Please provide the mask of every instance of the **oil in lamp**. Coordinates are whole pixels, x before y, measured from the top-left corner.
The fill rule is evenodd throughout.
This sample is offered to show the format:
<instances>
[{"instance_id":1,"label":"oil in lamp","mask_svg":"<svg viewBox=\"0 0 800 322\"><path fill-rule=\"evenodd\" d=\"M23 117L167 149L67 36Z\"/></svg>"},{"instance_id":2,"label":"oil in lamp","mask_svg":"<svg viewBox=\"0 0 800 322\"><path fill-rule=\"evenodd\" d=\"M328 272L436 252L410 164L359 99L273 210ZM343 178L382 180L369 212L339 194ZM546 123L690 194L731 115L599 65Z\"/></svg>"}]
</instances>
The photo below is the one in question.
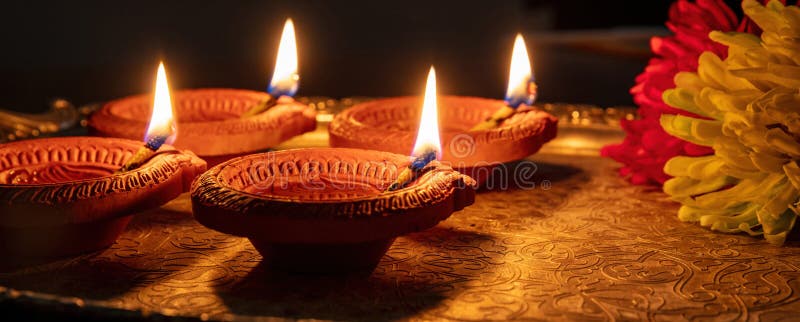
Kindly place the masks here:
<instances>
[{"instance_id":1,"label":"oil in lamp","mask_svg":"<svg viewBox=\"0 0 800 322\"><path fill-rule=\"evenodd\" d=\"M247 237L262 256L266 266L285 270L305 272L344 272L358 270L372 271L393 242L400 235L427 229L474 202L474 180L435 160L440 151L437 119L434 70L430 69L425 102L413 156L370 150L339 148L314 148L289 150L249 155L219 164L202 175L193 183L191 196L194 216L201 224L224 233ZM411 171L409 179L399 179L401 173ZM399 185L387 192L387 186Z\"/></svg>"},{"instance_id":2,"label":"oil in lamp","mask_svg":"<svg viewBox=\"0 0 800 322\"><path fill-rule=\"evenodd\" d=\"M270 93L246 90L217 88L184 90L174 92L175 113L181 133L172 144L178 148L191 150L213 165L233 157L268 149L290 138L316 129L316 113L314 109L291 98L298 89L297 54L293 23L289 19L285 26L274 73L268 89ZM150 95L139 95L108 102L89 118L90 133L100 136L139 139L146 125L144 121L149 110Z\"/></svg>"},{"instance_id":3,"label":"oil in lamp","mask_svg":"<svg viewBox=\"0 0 800 322\"><path fill-rule=\"evenodd\" d=\"M101 249L113 243L135 213L164 204L187 190L195 177L206 170L206 163L189 151L179 151L166 143L176 135L164 69L162 64L159 68L151 118L144 142L117 138L79 137L49 138L21 141L0 145L0 255L4 256L5 263L24 263Z\"/></svg>"},{"instance_id":4,"label":"oil in lamp","mask_svg":"<svg viewBox=\"0 0 800 322\"><path fill-rule=\"evenodd\" d=\"M442 128L441 140L442 144L441 159L455 169L476 179L480 185L484 186L493 169L503 163L519 160L537 152L543 144L555 138L557 130L557 119L536 105L529 105L535 97L535 87L532 70L522 38L518 36L512 60L508 92L505 101L472 97L444 96L438 99L439 115ZM381 150L396 153L406 153L415 143L413 127L419 115L419 99L415 97L399 97L371 101L356 105L337 115L329 126L330 146Z\"/></svg>"}]
</instances>

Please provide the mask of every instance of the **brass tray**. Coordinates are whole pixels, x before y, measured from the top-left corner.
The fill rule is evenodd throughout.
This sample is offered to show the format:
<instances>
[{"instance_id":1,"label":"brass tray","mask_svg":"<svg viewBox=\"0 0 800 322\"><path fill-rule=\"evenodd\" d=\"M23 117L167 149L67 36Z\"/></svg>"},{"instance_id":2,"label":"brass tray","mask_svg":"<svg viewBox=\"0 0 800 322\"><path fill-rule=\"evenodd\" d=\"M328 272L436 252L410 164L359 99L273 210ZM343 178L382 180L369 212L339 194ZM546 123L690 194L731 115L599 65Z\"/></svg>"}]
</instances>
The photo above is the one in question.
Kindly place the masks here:
<instances>
[{"instance_id":1,"label":"brass tray","mask_svg":"<svg viewBox=\"0 0 800 322\"><path fill-rule=\"evenodd\" d=\"M721 234L677 220L677 206L658 190L630 185L616 175L617 164L595 155L597 146L621 139L622 133L612 125L582 120L608 116L607 111L578 106L561 117L560 137L541 153L510 166L518 179L479 193L474 204L432 229L398 239L372 275L323 276L286 274L265 270L260 264L261 258L247 240L208 230L192 219L189 199L185 194L161 208L137 215L123 236L110 249L65 260L0 273L0 302L35 312L120 319L179 318L268 320L279 319L364 320L633 320L775 320L795 318L800 309L800 249L795 241L780 249L750 236ZM315 145L324 142L324 132L313 132L289 142L283 147Z\"/></svg>"}]
</instances>

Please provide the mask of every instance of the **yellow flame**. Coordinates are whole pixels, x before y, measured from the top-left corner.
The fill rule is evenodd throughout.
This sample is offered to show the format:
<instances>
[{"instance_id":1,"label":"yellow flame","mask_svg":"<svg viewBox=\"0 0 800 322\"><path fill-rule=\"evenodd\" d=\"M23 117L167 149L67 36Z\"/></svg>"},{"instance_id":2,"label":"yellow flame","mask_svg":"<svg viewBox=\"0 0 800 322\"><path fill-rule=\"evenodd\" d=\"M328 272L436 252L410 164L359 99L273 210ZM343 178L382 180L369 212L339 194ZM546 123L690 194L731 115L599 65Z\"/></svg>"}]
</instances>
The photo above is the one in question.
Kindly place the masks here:
<instances>
[{"instance_id":1,"label":"yellow flame","mask_svg":"<svg viewBox=\"0 0 800 322\"><path fill-rule=\"evenodd\" d=\"M275 67L268 91L274 95L285 95L292 96L296 93L298 85L299 77L297 73L298 65L297 50L294 25L292 19L287 19L285 23L278 51Z\"/></svg>"},{"instance_id":2,"label":"yellow flame","mask_svg":"<svg viewBox=\"0 0 800 322\"><path fill-rule=\"evenodd\" d=\"M532 80L532 69L529 57L524 40L521 34L517 34L513 48L512 57L510 67L508 85L506 95L506 100L511 100L516 98L527 97L529 93L528 83Z\"/></svg>"},{"instance_id":3,"label":"yellow flame","mask_svg":"<svg viewBox=\"0 0 800 322\"><path fill-rule=\"evenodd\" d=\"M154 99L152 112L145 137L145 141L149 140L152 136L168 136L167 143L171 143L174 139L177 131L176 130L173 114L173 108L171 100L169 87L163 62L160 62L157 72L156 82L154 94Z\"/></svg>"},{"instance_id":4,"label":"yellow flame","mask_svg":"<svg viewBox=\"0 0 800 322\"><path fill-rule=\"evenodd\" d=\"M437 159L441 158L441 146L439 134L437 97L436 90L436 79L434 66L432 66L428 74L426 87L420 122L416 140L413 150L413 155L418 155L434 148L437 153Z\"/></svg>"}]
</instances>

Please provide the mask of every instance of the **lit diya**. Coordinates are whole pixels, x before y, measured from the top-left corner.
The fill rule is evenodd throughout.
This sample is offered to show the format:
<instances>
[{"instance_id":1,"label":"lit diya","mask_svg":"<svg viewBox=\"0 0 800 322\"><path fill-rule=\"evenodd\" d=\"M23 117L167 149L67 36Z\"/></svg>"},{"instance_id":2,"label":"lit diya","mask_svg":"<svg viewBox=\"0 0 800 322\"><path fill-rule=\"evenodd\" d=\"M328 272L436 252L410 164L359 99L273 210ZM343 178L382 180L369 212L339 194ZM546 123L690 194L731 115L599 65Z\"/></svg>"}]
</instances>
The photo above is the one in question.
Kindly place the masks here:
<instances>
[{"instance_id":1,"label":"lit diya","mask_svg":"<svg viewBox=\"0 0 800 322\"><path fill-rule=\"evenodd\" d=\"M536 88L530 63L523 39L518 35L514 46L505 101L471 97L445 96L437 98L442 130L442 160L463 173L470 175L482 184L490 174L491 169L503 163L519 160L537 152L543 144L555 138L557 131L557 118L532 105L536 97ZM370 149L406 154L414 145L414 129L421 115L419 97L401 97L376 100L356 105L337 115L329 126L330 146Z\"/></svg>"},{"instance_id":2,"label":"lit diya","mask_svg":"<svg viewBox=\"0 0 800 322\"><path fill-rule=\"evenodd\" d=\"M291 20L287 20L282 35L274 72L267 93L240 89L199 89L178 91L174 93L175 111L180 134L173 144L178 148L191 150L211 164L215 164L239 155L266 150L290 138L316 129L316 113L313 108L295 101L292 97L297 93L299 77L297 71L298 63L294 27ZM89 118L89 131L94 135L139 139L150 109L149 103L153 98L149 95L139 95L108 102Z\"/></svg>"},{"instance_id":3,"label":"lit diya","mask_svg":"<svg viewBox=\"0 0 800 322\"><path fill-rule=\"evenodd\" d=\"M244 156L218 165L200 176L192 185L193 214L202 225L225 233L247 237L261 254L266 265L281 269L305 272L330 272L374 269L397 236L430 228L474 201L474 180L435 160L440 153L436 114L426 113L418 132L417 149L412 157L380 151L339 148L318 148L289 150Z\"/></svg>"},{"instance_id":4,"label":"lit diya","mask_svg":"<svg viewBox=\"0 0 800 322\"><path fill-rule=\"evenodd\" d=\"M404 188L390 192L384 192L401 170L409 165L408 156L384 152L354 149L312 148L255 154L234 159L216 166L199 177L193 184L192 191L193 214L201 224L218 231L248 238L261 255L268 266L292 271L325 272L359 270L372 270L397 236L426 229L449 217L451 213L472 204L474 200L473 180L438 162L431 162L422 173Z\"/></svg>"},{"instance_id":5,"label":"lit diya","mask_svg":"<svg viewBox=\"0 0 800 322\"><path fill-rule=\"evenodd\" d=\"M21 141L0 145L0 253L6 262L21 262L74 254L101 249L113 243L136 212L159 206L187 191L193 179L206 169L206 163L191 152L180 151L166 144L175 136L168 89L162 67L156 89L152 118L145 137L145 142L114 138L80 137L54 138Z\"/></svg>"}]
</instances>

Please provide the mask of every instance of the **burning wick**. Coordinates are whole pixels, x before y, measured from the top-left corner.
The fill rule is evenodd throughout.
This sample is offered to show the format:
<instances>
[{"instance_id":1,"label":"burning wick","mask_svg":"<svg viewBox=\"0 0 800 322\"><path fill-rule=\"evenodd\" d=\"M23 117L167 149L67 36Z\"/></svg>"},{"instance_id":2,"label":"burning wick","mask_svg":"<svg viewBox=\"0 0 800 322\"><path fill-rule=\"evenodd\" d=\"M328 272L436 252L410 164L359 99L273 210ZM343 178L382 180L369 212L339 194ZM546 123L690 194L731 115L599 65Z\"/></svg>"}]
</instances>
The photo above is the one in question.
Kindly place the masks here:
<instances>
[{"instance_id":1,"label":"burning wick","mask_svg":"<svg viewBox=\"0 0 800 322\"><path fill-rule=\"evenodd\" d=\"M437 153L435 149L432 148L424 152L414 158L410 165L403 169L403 170L398 177L387 189L387 191L394 191L402 188L415 179L419 173L421 173L427 164L436 159Z\"/></svg>"},{"instance_id":2,"label":"burning wick","mask_svg":"<svg viewBox=\"0 0 800 322\"><path fill-rule=\"evenodd\" d=\"M267 91L270 94L268 99L259 103L241 115L241 118L251 117L261 113L277 105L279 98L283 96L290 98L294 96L298 88L299 75L297 74L298 64L296 42L294 27L293 23L291 19L287 19L282 34L277 56L275 68L270 84Z\"/></svg>"},{"instance_id":3,"label":"burning wick","mask_svg":"<svg viewBox=\"0 0 800 322\"><path fill-rule=\"evenodd\" d=\"M137 151L133 156L118 172L125 172L133 170L139 167L143 164L150 160L156 153L161 146L166 142L167 136L154 136L147 140L144 146L137 150Z\"/></svg>"},{"instance_id":4,"label":"burning wick","mask_svg":"<svg viewBox=\"0 0 800 322\"><path fill-rule=\"evenodd\" d=\"M173 120L173 113L169 89L164 66L162 61L158 67L154 97L153 111L151 117L145 137L145 142L144 146L137 150L131 159L123 165L119 172L126 172L137 168L152 158L163 144L173 140L176 132Z\"/></svg>"},{"instance_id":5,"label":"burning wick","mask_svg":"<svg viewBox=\"0 0 800 322\"><path fill-rule=\"evenodd\" d=\"M537 89L525 43L521 34L517 34L513 49L509 75L509 81L506 94L505 105L496 111L489 117L480 123L474 126L470 131L476 131L492 129L497 127L505 120L512 116L520 105L524 103L530 106L535 101L537 94Z\"/></svg>"},{"instance_id":6,"label":"burning wick","mask_svg":"<svg viewBox=\"0 0 800 322\"><path fill-rule=\"evenodd\" d=\"M441 155L441 147L439 135L436 95L436 82L435 71L432 66L428 75L423 106L422 108L421 119L413 152L414 159L399 175L397 179L387 188L387 191L393 191L403 188L415 179L431 161L436 160Z\"/></svg>"}]
</instances>

